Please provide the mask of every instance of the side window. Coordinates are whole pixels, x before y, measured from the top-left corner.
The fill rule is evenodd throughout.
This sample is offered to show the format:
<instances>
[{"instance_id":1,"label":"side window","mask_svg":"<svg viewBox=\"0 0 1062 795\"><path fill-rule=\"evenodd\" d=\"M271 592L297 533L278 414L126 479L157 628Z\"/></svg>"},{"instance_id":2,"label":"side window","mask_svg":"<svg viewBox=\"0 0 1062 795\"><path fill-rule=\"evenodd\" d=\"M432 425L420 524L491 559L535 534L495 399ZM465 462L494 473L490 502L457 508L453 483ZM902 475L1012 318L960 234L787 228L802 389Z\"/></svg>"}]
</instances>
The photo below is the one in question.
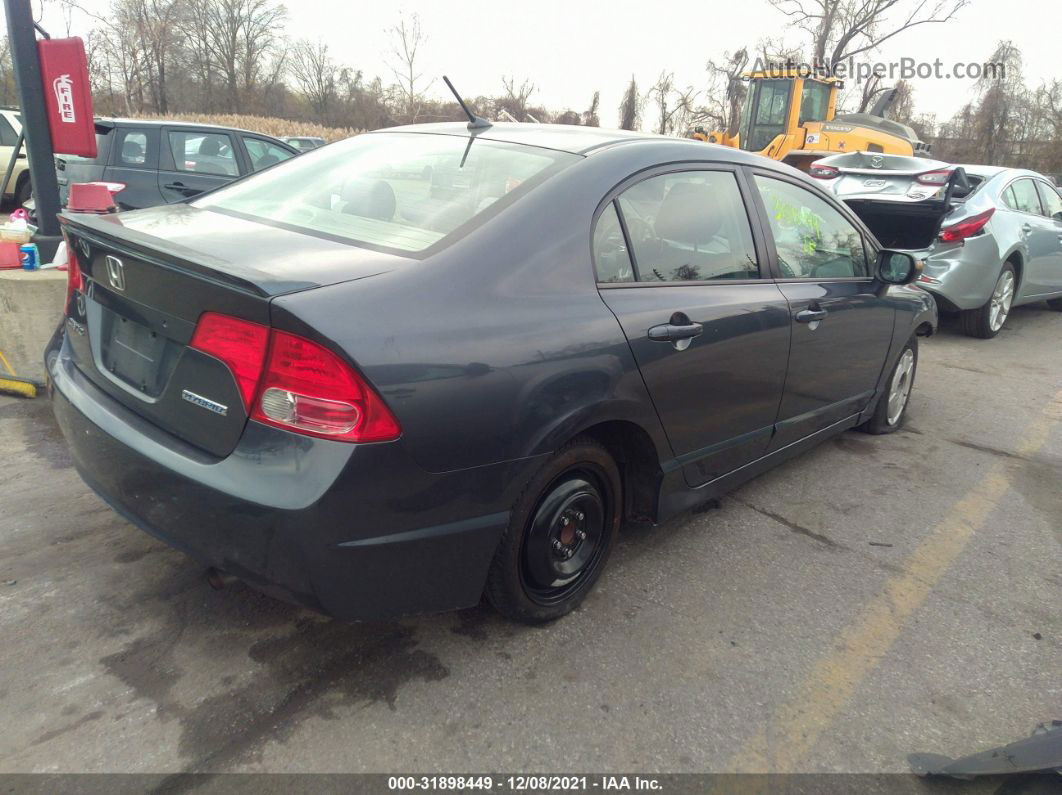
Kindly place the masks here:
<instances>
[{"instance_id":1,"label":"side window","mask_svg":"<svg viewBox=\"0 0 1062 795\"><path fill-rule=\"evenodd\" d=\"M759 278L759 273L748 216L734 174L722 171L687 171L656 176L632 186L619 197L618 202L630 238L637 281L702 281Z\"/></svg>"},{"instance_id":2,"label":"side window","mask_svg":"<svg viewBox=\"0 0 1062 795\"><path fill-rule=\"evenodd\" d=\"M1046 215L1057 221L1062 221L1062 198L1053 187L1044 182L1037 181L1036 184Z\"/></svg>"},{"instance_id":3,"label":"side window","mask_svg":"<svg viewBox=\"0 0 1062 795\"><path fill-rule=\"evenodd\" d=\"M228 136L224 134L187 131L170 131L168 136L173 159L177 170L197 173L234 176L239 174L231 142Z\"/></svg>"},{"instance_id":4,"label":"side window","mask_svg":"<svg viewBox=\"0 0 1062 795\"><path fill-rule=\"evenodd\" d=\"M800 125L807 121L820 121L826 119L829 99L830 86L806 78L802 90L799 120Z\"/></svg>"},{"instance_id":5,"label":"side window","mask_svg":"<svg viewBox=\"0 0 1062 795\"><path fill-rule=\"evenodd\" d=\"M1014 194L1013 186L1008 186L1001 195L1003 203L1010 209L1017 209L1017 201Z\"/></svg>"},{"instance_id":6,"label":"side window","mask_svg":"<svg viewBox=\"0 0 1062 795\"><path fill-rule=\"evenodd\" d=\"M1013 208L1021 212L1040 215L1042 210L1034 182L1030 179L1020 179L1013 183L1009 189L1013 191L1014 203Z\"/></svg>"},{"instance_id":7,"label":"side window","mask_svg":"<svg viewBox=\"0 0 1062 795\"><path fill-rule=\"evenodd\" d=\"M291 152L261 139L242 137L251 161L253 171L258 171L294 156Z\"/></svg>"},{"instance_id":8,"label":"side window","mask_svg":"<svg viewBox=\"0 0 1062 795\"><path fill-rule=\"evenodd\" d=\"M827 202L806 189L784 181L756 175L755 180L765 205L778 256L779 266L784 277L825 279L869 276L869 271L862 236L857 228Z\"/></svg>"},{"instance_id":9,"label":"side window","mask_svg":"<svg viewBox=\"0 0 1062 795\"><path fill-rule=\"evenodd\" d=\"M593 238L593 254L598 283L618 283L635 281L634 271L614 202L610 202L598 219Z\"/></svg>"},{"instance_id":10,"label":"side window","mask_svg":"<svg viewBox=\"0 0 1062 795\"><path fill-rule=\"evenodd\" d=\"M9 121L2 115L0 115L0 145L5 146L13 146L17 143L18 135Z\"/></svg>"},{"instance_id":11,"label":"side window","mask_svg":"<svg viewBox=\"0 0 1062 795\"><path fill-rule=\"evenodd\" d=\"M120 135L117 142L118 148L116 163L123 166L142 167L146 165L148 156L148 134L145 130L128 129L119 131Z\"/></svg>"}]
</instances>

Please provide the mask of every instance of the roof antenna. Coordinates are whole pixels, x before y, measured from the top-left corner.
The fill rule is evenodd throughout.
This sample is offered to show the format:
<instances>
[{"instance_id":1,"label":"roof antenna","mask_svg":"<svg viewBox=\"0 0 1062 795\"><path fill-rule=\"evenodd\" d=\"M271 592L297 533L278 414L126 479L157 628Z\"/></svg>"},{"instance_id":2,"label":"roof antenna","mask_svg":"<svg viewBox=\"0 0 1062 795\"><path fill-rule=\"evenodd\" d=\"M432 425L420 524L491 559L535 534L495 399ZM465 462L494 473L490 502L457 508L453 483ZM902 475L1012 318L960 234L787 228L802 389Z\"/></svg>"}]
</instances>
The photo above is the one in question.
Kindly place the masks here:
<instances>
[{"instance_id":1,"label":"roof antenna","mask_svg":"<svg viewBox=\"0 0 1062 795\"><path fill-rule=\"evenodd\" d=\"M492 123L487 119L477 116L473 113L459 94L447 76L443 75L443 79L447 86L451 91L462 109L470 119L467 126L469 130L486 129L492 127Z\"/></svg>"}]
</instances>

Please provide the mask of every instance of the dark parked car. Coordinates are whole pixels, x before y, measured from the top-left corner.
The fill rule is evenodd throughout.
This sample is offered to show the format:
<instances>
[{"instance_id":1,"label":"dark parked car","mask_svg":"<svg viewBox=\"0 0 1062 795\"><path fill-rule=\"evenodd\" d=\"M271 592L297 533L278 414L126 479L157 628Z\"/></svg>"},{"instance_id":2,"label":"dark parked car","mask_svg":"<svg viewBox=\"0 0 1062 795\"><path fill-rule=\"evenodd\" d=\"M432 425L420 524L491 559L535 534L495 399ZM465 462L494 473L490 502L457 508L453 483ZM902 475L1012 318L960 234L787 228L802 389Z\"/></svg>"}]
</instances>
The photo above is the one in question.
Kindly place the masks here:
<instances>
[{"instance_id":1,"label":"dark parked car","mask_svg":"<svg viewBox=\"0 0 1062 795\"><path fill-rule=\"evenodd\" d=\"M258 133L233 128L165 121L100 119L95 122L98 153L95 159L61 154L55 158L61 203L65 206L70 183L105 181L127 185L116 197L120 209L138 209L182 201L227 184L242 176L254 173L298 154L298 150L280 140Z\"/></svg>"},{"instance_id":2,"label":"dark parked car","mask_svg":"<svg viewBox=\"0 0 1062 795\"><path fill-rule=\"evenodd\" d=\"M623 520L661 522L850 427L885 433L901 425L917 365L917 336L935 330L936 308L929 294L909 285L919 270L912 256L884 251L853 213L797 171L754 155L695 142L582 128L502 124L470 134L463 124L412 126L363 135L311 153L189 203L109 216L63 216L64 232L74 255L64 329L47 352L56 415L83 479L123 516L200 561L271 593L348 620L465 607L486 595L502 613L523 621L547 621L571 610L598 579ZM460 174L436 190L438 173Z\"/></svg>"}]
</instances>

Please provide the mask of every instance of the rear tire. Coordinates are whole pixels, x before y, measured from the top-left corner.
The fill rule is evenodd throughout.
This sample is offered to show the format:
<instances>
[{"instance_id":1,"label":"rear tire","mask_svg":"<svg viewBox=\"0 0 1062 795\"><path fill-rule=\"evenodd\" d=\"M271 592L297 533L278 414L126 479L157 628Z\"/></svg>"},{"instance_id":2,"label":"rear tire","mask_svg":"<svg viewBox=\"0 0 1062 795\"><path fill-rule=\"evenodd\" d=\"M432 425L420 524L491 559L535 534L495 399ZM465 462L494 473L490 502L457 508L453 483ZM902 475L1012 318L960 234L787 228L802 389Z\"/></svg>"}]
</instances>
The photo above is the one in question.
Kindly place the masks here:
<instances>
[{"instance_id":1,"label":"rear tire","mask_svg":"<svg viewBox=\"0 0 1062 795\"><path fill-rule=\"evenodd\" d=\"M1047 300L1047 305L1053 310L1062 312L1062 298L1056 298Z\"/></svg>"},{"instance_id":2,"label":"rear tire","mask_svg":"<svg viewBox=\"0 0 1062 795\"><path fill-rule=\"evenodd\" d=\"M1016 272L1013 264L1008 261L1003 265L990 298L983 306L977 309L963 311L960 316L962 331L969 336L985 339L993 338L999 333L1009 316L1017 286Z\"/></svg>"},{"instance_id":3,"label":"rear tire","mask_svg":"<svg viewBox=\"0 0 1062 795\"><path fill-rule=\"evenodd\" d=\"M594 585L602 571L618 534L621 516L621 478L616 463L604 447L590 437L577 437L556 452L531 479L513 507L508 528L497 549L488 574L485 594L493 606L507 618L524 623L535 624L552 621L574 610Z\"/></svg>"},{"instance_id":4,"label":"rear tire","mask_svg":"<svg viewBox=\"0 0 1062 795\"><path fill-rule=\"evenodd\" d=\"M918 344L916 336L912 336L901 352L885 385L885 389L879 398L872 417L856 429L864 432L877 435L895 432L901 428L906 418L906 413L917 370L918 356Z\"/></svg>"},{"instance_id":5,"label":"rear tire","mask_svg":"<svg viewBox=\"0 0 1062 795\"><path fill-rule=\"evenodd\" d=\"M32 184L30 179L26 178L18 186L16 190L15 200L17 209L21 208L32 196Z\"/></svg>"}]
</instances>

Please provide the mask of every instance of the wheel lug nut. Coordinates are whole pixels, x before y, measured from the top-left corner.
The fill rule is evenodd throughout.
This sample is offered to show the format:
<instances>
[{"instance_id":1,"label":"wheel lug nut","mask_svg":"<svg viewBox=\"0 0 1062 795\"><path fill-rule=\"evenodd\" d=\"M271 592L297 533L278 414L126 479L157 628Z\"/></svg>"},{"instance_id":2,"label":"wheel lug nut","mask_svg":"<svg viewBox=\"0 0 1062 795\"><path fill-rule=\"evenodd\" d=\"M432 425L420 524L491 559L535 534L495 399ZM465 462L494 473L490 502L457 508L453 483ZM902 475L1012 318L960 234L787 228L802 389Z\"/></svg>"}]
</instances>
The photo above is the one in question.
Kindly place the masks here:
<instances>
[{"instance_id":1,"label":"wheel lug nut","mask_svg":"<svg viewBox=\"0 0 1062 795\"><path fill-rule=\"evenodd\" d=\"M581 528L576 530L576 536L580 541L585 540L587 533Z\"/></svg>"}]
</instances>

